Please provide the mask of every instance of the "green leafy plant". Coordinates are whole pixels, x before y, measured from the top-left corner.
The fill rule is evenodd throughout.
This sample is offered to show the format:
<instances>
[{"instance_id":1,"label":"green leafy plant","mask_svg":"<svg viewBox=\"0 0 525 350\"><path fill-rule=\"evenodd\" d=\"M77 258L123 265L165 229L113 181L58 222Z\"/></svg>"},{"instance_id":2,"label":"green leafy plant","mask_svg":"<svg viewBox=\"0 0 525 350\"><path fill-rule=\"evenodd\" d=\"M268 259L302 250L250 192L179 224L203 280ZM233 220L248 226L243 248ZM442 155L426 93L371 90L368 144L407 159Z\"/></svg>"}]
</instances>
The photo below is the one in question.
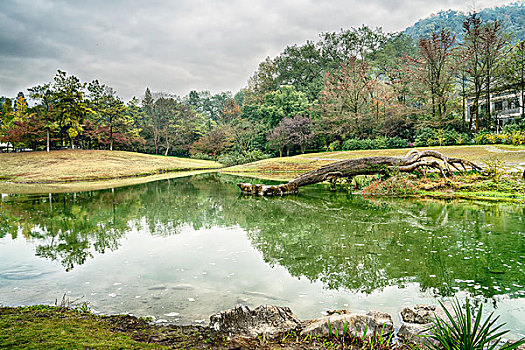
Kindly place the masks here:
<instances>
[{"instance_id":1,"label":"green leafy plant","mask_svg":"<svg viewBox=\"0 0 525 350\"><path fill-rule=\"evenodd\" d=\"M484 175L492 179L497 182L500 180L501 176L505 174L505 162L503 161L499 158L495 157L490 158L483 163L485 163L485 167L483 172L483 176Z\"/></svg>"},{"instance_id":2,"label":"green leafy plant","mask_svg":"<svg viewBox=\"0 0 525 350\"><path fill-rule=\"evenodd\" d=\"M428 347L432 350L492 350L496 348L501 337L510 331L501 329L506 324L496 325L499 316L493 318L493 312L483 321L483 308L481 305L477 311L473 311L467 298L464 309L456 298L452 305L454 316L440 301L440 304L446 315L446 320L441 319L436 317L433 321L431 329L431 334L426 337L437 342L437 345L430 341L425 342ZM513 343L507 343L499 349L503 350L512 350L525 343L525 338Z\"/></svg>"},{"instance_id":3,"label":"green leafy plant","mask_svg":"<svg viewBox=\"0 0 525 350\"><path fill-rule=\"evenodd\" d=\"M88 303L86 302L84 302L78 306L78 310L83 313L86 313L90 311L90 307Z\"/></svg>"}]
</instances>

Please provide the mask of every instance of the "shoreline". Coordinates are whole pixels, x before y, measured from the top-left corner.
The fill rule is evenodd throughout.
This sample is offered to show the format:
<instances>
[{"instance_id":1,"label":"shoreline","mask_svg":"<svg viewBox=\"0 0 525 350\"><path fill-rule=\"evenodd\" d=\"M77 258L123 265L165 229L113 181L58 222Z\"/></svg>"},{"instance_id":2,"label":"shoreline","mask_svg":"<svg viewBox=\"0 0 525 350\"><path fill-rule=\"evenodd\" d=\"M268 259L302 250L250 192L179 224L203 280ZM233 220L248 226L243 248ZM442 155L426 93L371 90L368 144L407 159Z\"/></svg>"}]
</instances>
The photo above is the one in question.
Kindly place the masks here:
<instances>
[{"instance_id":1,"label":"shoreline","mask_svg":"<svg viewBox=\"0 0 525 350\"><path fill-rule=\"evenodd\" d=\"M290 172L264 173L259 174L227 171L230 168L211 168L209 169L185 170L176 170L148 175L132 175L106 179L79 180L48 182L18 182L0 181L0 193L7 194L24 195L58 193L69 193L102 190L136 185L153 182L209 173L214 173L256 179L263 181L284 182L291 180ZM362 190L353 190L348 192L354 195L364 195L372 197L429 198L441 200L454 200L458 199L497 202L525 203L525 193L493 190L487 191L456 191L449 188L444 190L432 189L420 189L414 194L364 194ZM329 192L328 183L321 183L315 185L325 187Z\"/></svg>"},{"instance_id":2,"label":"shoreline","mask_svg":"<svg viewBox=\"0 0 525 350\"><path fill-rule=\"evenodd\" d=\"M59 347L101 346L110 347L106 342L116 341L120 348L157 348L166 346L172 348L229 349L237 348L250 349L292 349L347 348L360 349L381 345L381 349L427 349L426 336L432 327L432 319L436 317L446 320L446 309L454 315L451 303L446 303L441 306L431 305L418 305L406 307L400 312L401 326L395 329L391 315L378 311L371 311L365 314L352 313L347 310L329 310L325 316L309 320L299 320L288 307L262 305L252 310L241 304L232 309L219 312L209 317L209 325L182 325L152 323L151 319L124 314L114 315L94 314L84 305L74 307L38 305L16 307L0 306L0 328L4 329L0 337L0 346L12 347L16 345L33 346L53 345ZM503 345L509 340L503 337L498 344ZM515 336L511 336L509 341L515 341ZM518 349L525 350L523 343Z\"/></svg>"}]
</instances>

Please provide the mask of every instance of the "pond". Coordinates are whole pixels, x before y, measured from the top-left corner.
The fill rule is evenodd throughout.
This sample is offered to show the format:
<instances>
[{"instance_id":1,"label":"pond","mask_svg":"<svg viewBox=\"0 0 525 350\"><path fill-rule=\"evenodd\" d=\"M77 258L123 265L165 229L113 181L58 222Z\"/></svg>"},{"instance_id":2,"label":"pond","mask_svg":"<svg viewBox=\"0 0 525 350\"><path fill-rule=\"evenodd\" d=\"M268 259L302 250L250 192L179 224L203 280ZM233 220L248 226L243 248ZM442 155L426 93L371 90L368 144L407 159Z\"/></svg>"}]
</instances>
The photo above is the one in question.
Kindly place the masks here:
<instances>
[{"instance_id":1,"label":"pond","mask_svg":"<svg viewBox=\"0 0 525 350\"><path fill-rule=\"evenodd\" d=\"M3 195L0 204L0 305L23 305L60 302L64 294L72 301L87 302L96 313L129 313L139 316L154 316L157 321L186 324L207 322L209 315L241 303L253 307L263 304L287 305L302 319L317 317L329 309L348 309L354 312L381 311L392 313L398 325L398 313L406 305L434 302L441 298L470 296L490 310L495 310L513 334L525 334L525 207L515 204L462 201L442 201L415 199L369 198L344 192L331 192L322 186L306 187L297 195L280 198L242 197L235 185L239 178L227 175L203 174L194 176L106 190L75 193L40 195Z\"/></svg>"}]
</instances>

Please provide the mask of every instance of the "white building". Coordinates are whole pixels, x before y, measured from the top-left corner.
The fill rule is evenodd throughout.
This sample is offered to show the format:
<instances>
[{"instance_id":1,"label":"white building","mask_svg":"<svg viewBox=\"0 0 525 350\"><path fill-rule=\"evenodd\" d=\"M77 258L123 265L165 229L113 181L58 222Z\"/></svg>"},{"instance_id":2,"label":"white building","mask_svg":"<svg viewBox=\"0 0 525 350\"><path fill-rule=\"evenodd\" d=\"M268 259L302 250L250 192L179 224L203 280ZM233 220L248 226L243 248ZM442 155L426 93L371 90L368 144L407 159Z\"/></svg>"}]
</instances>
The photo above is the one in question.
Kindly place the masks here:
<instances>
[{"instance_id":1,"label":"white building","mask_svg":"<svg viewBox=\"0 0 525 350\"><path fill-rule=\"evenodd\" d=\"M514 118L521 116L524 108L521 93L520 91L507 91L490 94L490 110L492 119L497 118L498 129ZM473 99L469 98L467 101L467 112L466 119L468 122L474 113ZM486 115L487 104L485 99L482 97L479 101L479 115L482 116Z\"/></svg>"}]
</instances>

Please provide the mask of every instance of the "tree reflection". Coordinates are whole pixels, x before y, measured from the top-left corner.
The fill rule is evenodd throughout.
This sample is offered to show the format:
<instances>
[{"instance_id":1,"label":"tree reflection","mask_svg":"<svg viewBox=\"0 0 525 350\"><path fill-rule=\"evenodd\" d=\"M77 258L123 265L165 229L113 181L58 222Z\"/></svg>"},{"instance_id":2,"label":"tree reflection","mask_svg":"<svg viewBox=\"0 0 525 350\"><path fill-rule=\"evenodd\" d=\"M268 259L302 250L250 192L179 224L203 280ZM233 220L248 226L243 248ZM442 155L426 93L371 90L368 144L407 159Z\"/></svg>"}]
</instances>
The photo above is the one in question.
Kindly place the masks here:
<instances>
[{"instance_id":1,"label":"tree reflection","mask_svg":"<svg viewBox=\"0 0 525 350\"><path fill-rule=\"evenodd\" d=\"M467 202L443 202L401 199L366 199L362 197L307 188L300 195L278 198L239 197L235 184L239 178L224 175L207 174L110 190L46 196L11 196L4 199L0 207L0 238L10 234L14 239L19 234L37 242L36 256L59 261L69 271L99 253L118 249L120 240L133 228L155 235L170 235L179 233L186 225L196 230L221 226L239 226L245 230L253 246L260 251L267 264L284 266L293 276L321 282L329 289L344 289L368 293L393 285L402 286L415 282L423 289L439 295L450 295L461 290L490 297L501 294L519 296L525 281L525 239L523 229L523 209L519 205Z\"/></svg>"}]
</instances>

